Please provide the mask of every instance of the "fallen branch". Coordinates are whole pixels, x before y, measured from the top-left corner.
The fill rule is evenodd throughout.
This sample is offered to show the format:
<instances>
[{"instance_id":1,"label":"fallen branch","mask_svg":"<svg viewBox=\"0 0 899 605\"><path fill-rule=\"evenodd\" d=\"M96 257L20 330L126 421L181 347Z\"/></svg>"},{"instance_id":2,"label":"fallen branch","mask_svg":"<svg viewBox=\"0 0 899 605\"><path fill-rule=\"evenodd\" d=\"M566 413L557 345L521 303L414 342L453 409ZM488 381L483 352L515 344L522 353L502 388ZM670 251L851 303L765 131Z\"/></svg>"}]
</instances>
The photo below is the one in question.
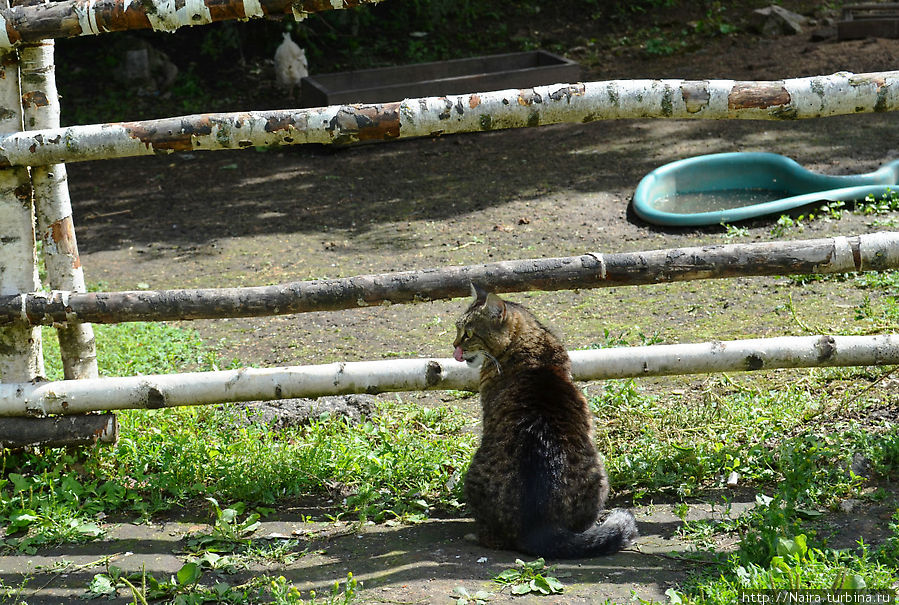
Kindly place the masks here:
<instances>
[{"instance_id":1,"label":"fallen branch","mask_svg":"<svg viewBox=\"0 0 899 605\"><path fill-rule=\"evenodd\" d=\"M269 400L342 394L454 389L477 390L478 375L475 369L451 359L412 359L406 360L372 361L261 369L245 368L238 370L112 378L69 380L37 384L30 383L0 384L0 416L42 416L50 414L76 414L99 410L150 409L240 401ZM572 373L576 380L587 380L716 372L764 370L779 368L886 365L899 364L899 335L879 335L875 336L811 336L592 350L571 351Z\"/></svg>"},{"instance_id":2,"label":"fallen branch","mask_svg":"<svg viewBox=\"0 0 899 605\"><path fill-rule=\"evenodd\" d=\"M862 74L842 73L778 81L690 80L621 80L566 84L405 100L384 104L344 105L306 109L205 114L133 122L86 125L15 133L0 137L0 165L33 165L192 151L239 149L257 146L346 143L538 126L550 124L629 118L730 119L787 120L899 110L899 71Z\"/></svg>"},{"instance_id":3,"label":"fallen branch","mask_svg":"<svg viewBox=\"0 0 899 605\"><path fill-rule=\"evenodd\" d=\"M884 232L857 236L795 241L720 245L610 254L595 253L572 257L532 259L301 282L259 287L95 293L58 292L0 296L0 325L26 321L34 325L64 324L68 322L113 323L132 321L163 321L277 315L353 308L390 303L406 303L468 296L471 282L482 284L497 292L593 288L729 277L865 271L899 268L899 232Z\"/></svg>"}]
</instances>

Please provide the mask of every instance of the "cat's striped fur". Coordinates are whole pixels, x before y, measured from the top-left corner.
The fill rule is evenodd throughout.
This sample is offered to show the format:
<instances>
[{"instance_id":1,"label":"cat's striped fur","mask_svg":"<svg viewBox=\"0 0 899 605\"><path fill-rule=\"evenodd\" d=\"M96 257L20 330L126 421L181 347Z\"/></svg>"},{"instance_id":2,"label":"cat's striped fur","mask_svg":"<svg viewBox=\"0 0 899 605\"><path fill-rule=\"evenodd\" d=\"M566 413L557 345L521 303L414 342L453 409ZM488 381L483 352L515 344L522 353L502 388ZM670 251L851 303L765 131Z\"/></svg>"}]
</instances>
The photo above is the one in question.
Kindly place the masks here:
<instances>
[{"instance_id":1,"label":"cat's striped fur","mask_svg":"<svg viewBox=\"0 0 899 605\"><path fill-rule=\"evenodd\" d=\"M549 558L576 558L613 553L629 545L638 535L634 517L628 510L615 510L600 520L609 490L608 478L593 441L593 417L583 395L570 379L570 360L562 343L525 308L473 287L474 300L458 321L454 358L480 366L480 394L483 417L483 437L464 481L466 502L475 519L479 542L491 548L516 550Z\"/></svg>"}]
</instances>

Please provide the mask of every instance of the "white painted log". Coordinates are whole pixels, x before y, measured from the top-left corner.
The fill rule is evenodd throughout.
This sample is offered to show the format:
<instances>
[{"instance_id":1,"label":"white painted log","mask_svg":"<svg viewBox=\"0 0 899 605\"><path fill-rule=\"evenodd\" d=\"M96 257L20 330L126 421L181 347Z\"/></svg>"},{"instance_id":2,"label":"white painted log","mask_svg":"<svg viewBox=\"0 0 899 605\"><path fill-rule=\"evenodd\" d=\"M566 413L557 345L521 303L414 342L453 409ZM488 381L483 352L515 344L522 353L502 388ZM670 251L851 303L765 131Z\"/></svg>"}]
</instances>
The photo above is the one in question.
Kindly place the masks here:
<instances>
[{"instance_id":1,"label":"white painted log","mask_svg":"<svg viewBox=\"0 0 899 605\"><path fill-rule=\"evenodd\" d=\"M20 167L0 169L0 295L10 295L39 289L36 260L33 207L28 169ZM0 328L0 381L7 382L29 381L44 374L40 328L33 328L24 322ZM19 64L17 51L0 53L4 76L0 81L0 134L22 130L22 112L19 82ZM0 7L8 7L8 0L0 0Z\"/></svg>"},{"instance_id":2,"label":"white painted log","mask_svg":"<svg viewBox=\"0 0 899 605\"><path fill-rule=\"evenodd\" d=\"M478 370L453 360L442 358L355 362L261 369L249 368L227 371L61 381L45 383L0 384L0 416L42 416L50 414L74 414L100 410L147 409L256 400L268 400L341 394L453 389L477 390ZM572 351L572 375L577 380L582 380L789 368L886 365L899 364L899 335L873 336L824 336L792 337Z\"/></svg>"},{"instance_id":3,"label":"white painted log","mask_svg":"<svg viewBox=\"0 0 899 605\"><path fill-rule=\"evenodd\" d=\"M48 284L52 289L85 293L86 288L73 225L72 212L65 165L61 163L50 166L33 166L31 172L37 223L37 236L43 243L43 255L46 267ZM24 121L28 128L58 128L60 121L60 108L55 78L54 51L55 43L50 39L41 42L23 45L20 50L22 98ZM91 325L76 322L57 325L64 375L67 379L96 378L98 374L94 336Z\"/></svg>"},{"instance_id":4,"label":"white painted log","mask_svg":"<svg viewBox=\"0 0 899 605\"><path fill-rule=\"evenodd\" d=\"M899 110L899 71L862 74L842 73L777 81L689 80L621 80L553 85L530 88L413 99L388 103L289 110L204 114L135 122L87 125L16 133L0 138L0 165L34 165L189 151L231 149L275 145L350 143L576 122L628 118L731 119L786 120Z\"/></svg>"}]
</instances>

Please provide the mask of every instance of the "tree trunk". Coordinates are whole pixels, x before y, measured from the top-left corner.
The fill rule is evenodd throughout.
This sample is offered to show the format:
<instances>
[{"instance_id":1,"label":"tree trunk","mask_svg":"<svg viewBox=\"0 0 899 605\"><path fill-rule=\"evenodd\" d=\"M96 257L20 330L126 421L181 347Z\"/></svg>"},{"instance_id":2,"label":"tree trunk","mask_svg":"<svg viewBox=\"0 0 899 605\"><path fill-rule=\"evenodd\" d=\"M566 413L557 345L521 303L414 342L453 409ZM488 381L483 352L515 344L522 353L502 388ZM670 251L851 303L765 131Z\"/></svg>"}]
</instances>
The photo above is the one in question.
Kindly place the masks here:
<instances>
[{"instance_id":1,"label":"tree trunk","mask_svg":"<svg viewBox=\"0 0 899 605\"><path fill-rule=\"evenodd\" d=\"M33 165L191 151L230 149L275 145L349 143L535 126L560 123L629 118L732 119L787 120L896 110L899 106L899 70L855 75L848 72L778 81L688 80L622 80L541 86L530 88L413 99L388 103L291 110L204 114L134 122L77 126L12 134L0 138L0 165Z\"/></svg>"},{"instance_id":2,"label":"tree trunk","mask_svg":"<svg viewBox=\"0 0 899 605\"><path fill-rule=\"evenodd\" d=\"M336 363L324 365L261 369L253 368L225 371L80 380L45 383L0 384L0 416L40 416L50 414L81 414L89 411L145 408L150 409L240 401L280 399L356 393L452 389L477 390L478 370L451 359L411 359L401 360ZM796 337L576 351L571 352L573 378L580 380L787 368L886 365L899 364L899 335L873 336L822 336Z\"/></svg>"},{"instance_id":3,"label":"tree trunk","mask_svg":"<svg viewBox=\"0 0 899 605\"><path fill-rule=\"evenodd\" d=\"M467 296L472 282L499 293L530 290L555 290L606 287L728 277L866 271L899 268L899 231L799 241L720 245L612 254L593 253L574 257L521 260L301 282L259 287L95 293L52 292L0 297L0 325L20 320L24 316L35 325L78 321L96 323L184 320L275 315L354 308L389 303L407 303Z\"/></svg>"},{"instance_id":4,"label":"tree trunk","mask_svg":"<svg viewBox=\"0 0 899 605\"><path fill-rule=\"evenodd\" d=\"M32 167L30 184L27 170L22 168L5 169L1 172L12 174L19 184L15 211L18 215L18 231L29 235L20 239L23 262L13 271L21 282L20 289L33 290L37 288L34 226L35 216L42 239L49 284L54 288L84 292L85 288L75 240L64 164L53 166ZM59 124L59 107L53 60L53 41L27 46L10 54L18 54L14 78L7 77L10 96L15 88L16 100L10 99L11 106L17 107L18 123L9 125L12 130L21 130L24 122L28 128L57 128ZM13 448L35 445L41 446L78 445L114 441L117 434L116 418L111 414L63 418L8 419L0 423L0 448ZM98 377L92 330L89 325L73 323L58 329L65 378L94 378ZM25 362L25 367L1 374L6 382L29 380L44 374L39 330L19 323L10 327L16 341L28 350L0 358L3 364ZM15 223L0 220L5 236L12 240Z\"/></svg>"}]
</instances>

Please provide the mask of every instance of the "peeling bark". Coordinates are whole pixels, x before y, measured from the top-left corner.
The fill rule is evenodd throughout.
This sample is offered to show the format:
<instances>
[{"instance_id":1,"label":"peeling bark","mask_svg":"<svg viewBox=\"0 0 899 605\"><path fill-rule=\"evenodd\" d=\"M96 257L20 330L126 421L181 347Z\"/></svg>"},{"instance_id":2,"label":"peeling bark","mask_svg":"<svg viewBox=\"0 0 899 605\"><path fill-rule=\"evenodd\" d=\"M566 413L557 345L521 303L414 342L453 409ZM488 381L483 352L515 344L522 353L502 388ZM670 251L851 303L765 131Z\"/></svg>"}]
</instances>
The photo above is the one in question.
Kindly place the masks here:
<instances>
[{"instance_id":1,"label":"peeling bark","mask_svg":"<svg viewBox=\"0 0 899 605\"><path fill-rule=\"evenodd\" d=\"M401 102L288 110L203 114L134 122L101 124L34 130L0 136L0 167L12 165L34 165L203 150L238 149L253 146L349 143L525 127L559 123L629 118L751 119L768 120L802 119L899 109L899 71L859 74L843 73L779 81L735 82L731 80L622 80L556 85L440 97L406 99Z\"/></svg>"},{"instance_id":2,"label":"peeling bark","mask_svg":"<svg viewBox=\"0 0 899 605\"><path fill-rule=\"evenodd\" d=\"M43 250L49 286L56 290L82 292L86 290L74 229L65 164L36 166L31 169L36 211L38 236L43 242ZM25 123L34 128L55 128L59 126L59 103L55 80L54 55L54 41L45 41L40 43L24 45L20 51L22 62L22 92ZM66 379L94 378L98 376L94 335L91 325L75 322L58 325L58 332L64 375ZM42 103L28 102L29 99L43 99Z\"/></svg>"},{"instance_id":3,"label":"peeling bark","mask_svg":"<svg viewBox=\"0 0 899 605\"><path fill-rule=\"evenodd\" d=\"M685 82L681 87L682 97L686 111L690 113L697 113L707 106L711 98L707 82L703 81L699 82Z\"/></svg>"},{"instance_id":4,"label":"peeling bark","mask_svg":"<svg viewBox=\"0 0 899 605\"><path fill-rule=\"evenodd\" d=\"M780 107L789 106L792 100L791 95L782 83L774 82L769 82L762 84L755 82L736 82L733 87L728 97L728 106L730 110L751 109L766 109L770 107Z\"/></svg>"},{"instance_id":5,"label":"peeling bark","mask_svg":"<svg viewBox=\"0 0 899 605\"><path fill-rule=\"evenodd\" d=\"M201 25L219 21L282 16L292 14L300 18L311 13L375 3L380 0L343 0L336 2L316 0L114 0L66 0L59 2L0 9L0 48L9 48L20 43L36 42L43 39L62 38L138 29L152 29L171 32L183 26Z\"/></svg>"},{"instance_id":6,"label":"peeling bark","mask_svg":"<svg viewBox=\"0 0 899 605\"><path fill-rule=\"evenodd\" d=\"M325 365L272 368L244 368L239 370L50 382L42 384L0 384L0 417L38 417L49 414L76 414L99 410L142 409L358 393L456 389L477 390L479 370L449 358L334 363ZM582 380L789 368L888 365L899 364L899 335L873 336L822 336L794 337L574 351L570 352L573 379ZM826 338L832 351L826 356L821 356L820 342Z\"/></svg>"},{"instance_id":7,"label":"peeling bark","mask_svg":"<svg viewBox=\"0 0 899 605\"><path fill-rule=\"evenodd\" d=\"M899 232L878 233L800 241L720 245L610 254L590 253L581 256L504 261L492 263L289 283L280 285L238 288L84 293L60 292L0 296L0 325L25 319L36 325L71 322L114 323L133 321L163 321L275 315L334 310L389 303L406 303L468 296L471 282L482 284L498 292L609 287L728 277L864 271L899 268Z\"/></svg>"}]
</instances>

